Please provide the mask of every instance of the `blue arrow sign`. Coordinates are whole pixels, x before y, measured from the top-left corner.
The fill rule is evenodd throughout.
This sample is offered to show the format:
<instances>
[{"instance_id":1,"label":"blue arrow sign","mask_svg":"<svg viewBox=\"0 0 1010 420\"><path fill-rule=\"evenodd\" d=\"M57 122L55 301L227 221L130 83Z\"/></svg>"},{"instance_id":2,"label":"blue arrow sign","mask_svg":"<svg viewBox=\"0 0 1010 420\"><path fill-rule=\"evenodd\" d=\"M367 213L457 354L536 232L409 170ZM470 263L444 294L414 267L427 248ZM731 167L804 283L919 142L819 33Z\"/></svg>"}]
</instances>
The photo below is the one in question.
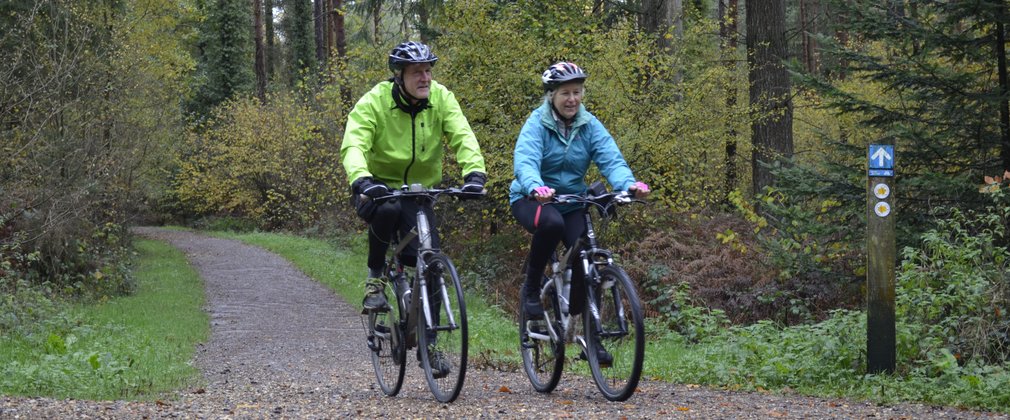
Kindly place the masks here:
<instances>
[{"instance_id":1,"label":"blue arrow sign","mask_svg":"<svg viewBox=\"0 0 1010 420\"><path fill-rule=\"evenodd\" d=\"M881 169L892 170L894 167L894 145L870 145L868 154L869 162L869 169Z\"/></svg>"}]
</instances>

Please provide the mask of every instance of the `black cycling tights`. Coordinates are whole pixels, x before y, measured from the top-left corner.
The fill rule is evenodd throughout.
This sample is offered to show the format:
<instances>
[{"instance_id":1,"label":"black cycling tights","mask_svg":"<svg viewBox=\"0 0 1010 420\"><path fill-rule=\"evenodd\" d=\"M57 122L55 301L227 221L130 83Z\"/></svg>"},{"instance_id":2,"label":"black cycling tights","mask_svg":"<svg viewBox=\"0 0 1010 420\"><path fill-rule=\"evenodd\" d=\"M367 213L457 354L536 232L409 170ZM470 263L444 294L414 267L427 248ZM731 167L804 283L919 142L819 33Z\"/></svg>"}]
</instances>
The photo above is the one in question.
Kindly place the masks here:
<instances>
[{"instance_id":1,"label":"black cycling tights","mask_svg":"<svg viewBox=\"0 0 1010 420\"><path fill-rule=\"evenodd\" d=\"M514 202L511 206L512 214L520 224L529 232L533 234L529 257L529 264L526 275L526 284L538 288L547 263L559 243L563 240L566 248L572 247L585 230L584 214L586 209L579 208L562 215L554 205L542 205L537 201L525 198ZM573 268L572 296L579 296L583 285L581 264L575 264ZM572 313L577 313L575 310L577 305L573 302ZM581 303L580 299L573 300Z\"/></svg>"},{"instance_id":2,"label":"black cycling tights","mask_svg":"<svg viewBox=\"0 0 1010 420\"><path fill-rule=\"evenodd\" d=\"M405 236L416 224L417 211L418 205L412 200L397 200L395 201L387 201L377 208L374 217L369 226L369 248L367 264L370 270L380 271L385 263L385 256L394 233L398 231L400 237ZM419 245L419 241L416 237L403 251L400 256L400 262L408 267L416 267L416 258ZM440 245L434 212L430 205L425 205L423 208L427 216L432 237L432 246L437 249Z\"/></svg>"}]
</instances>

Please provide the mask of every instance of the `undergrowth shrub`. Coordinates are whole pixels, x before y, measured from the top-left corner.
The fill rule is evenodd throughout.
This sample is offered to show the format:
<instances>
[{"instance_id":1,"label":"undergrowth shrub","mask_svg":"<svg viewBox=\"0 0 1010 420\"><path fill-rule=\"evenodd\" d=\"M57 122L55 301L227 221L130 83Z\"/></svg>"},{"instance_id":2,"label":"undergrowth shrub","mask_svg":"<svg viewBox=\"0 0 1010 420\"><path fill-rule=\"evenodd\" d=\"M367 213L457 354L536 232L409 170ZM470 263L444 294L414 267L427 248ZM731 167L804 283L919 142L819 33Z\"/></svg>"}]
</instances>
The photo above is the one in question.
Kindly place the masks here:
<instances>
[{"instance_id":1,"label":"undergrowth shrub","mask_svg":"<svg viewBox=\"0 0 1010 420\"><path fill-rule=\"evenodd\" d=\"M19 325L38 318L31 314L48 307L50 298L72 298L85 301L106 299L131 293L136 286L128 268L129 260L128 235L124 227L116 223L109 222L88 228L89 224L81 223L71 232L56 229L45 232L41 237L29 239L26 230L5 229L0 237L0 291L4 292L5 309L0 324Z\"/></svg>"},{"instance_id":2,"label":"undergrowth shrub","mask_svg":"<svg viewBox=\"0 0 1010 420\"><path fill-rule=\"evenodd\" d=\"M275 95L265 104L252 97L234 99L217 108L212 119L204 125L191 129L179 156L179 168L174 181L174 192L183 210L191 214L245 218L264 228L299 227L318 221L322 214L346 203L347 187L339 163L339 144L323 134L324 116L293 95Z\"/></svg>"},{"instance_id":3,"label":"undergrowth shrub","mask_svg":"<svg viewBox=\"0 0 1010 420\"><path fill-rule=\"evenodd\" d=\"M697 213L670 213L659 216L649 233L639 240L625 243L619 250L624 268L636 282L648 316L664 314L683 321L693 306L713 311L721 311L732 323L751 323L760 319L775 318L776 309L771 304L760 300L761 295L774 285L775 271L763 262L764 258L746 221L735 215L700 209ZM676 329L689 327L682 323Z\"/></svg>"},{"instance_id":4,"label":"undergrowth shrub","mask_svg":"<svg viewBox=\"0 0 1010 420\"><path fill-rule=\"evenodd\" d=\"M902 262L897 276L896 295L897 315L911 324L919 338L916 359L926 367L944 361L952 367L976 360L983 364L998 364L1006 362L1010 356L1010 321L1006 312L1010 304L1010 258L1007 246L1007 226L1010 221L1010 199L1003 188L995 188L989 193L993 203L981 211L950 209L942 210L950 216L936 221L936 226L923 234L918 248L907 247L902 250Z\"/></svg>"},{"instance_id":5,"label":"undergrowth shrub","mask_svg":"<svg viewBox=\"0 0 1010 420\"><path fill-rule=\"evenodd\" d=\"M776 186L767 188L751 201L738 192L730 193L730 199L739 214L752 224L754 237L766 263L778 272L773 286L766 288L759 298L773 307L782 308L779 319L789 324L823 319L832 310L842 308L857 308L862 302L862 282L865 271L864 249L865 235L865 191L857 186L857 182L838 175L840 170L796 162L785 166L777 165L772 169L777 178ZM723 234L739 234L736 229Z\"/></svg>"}]
</instances>

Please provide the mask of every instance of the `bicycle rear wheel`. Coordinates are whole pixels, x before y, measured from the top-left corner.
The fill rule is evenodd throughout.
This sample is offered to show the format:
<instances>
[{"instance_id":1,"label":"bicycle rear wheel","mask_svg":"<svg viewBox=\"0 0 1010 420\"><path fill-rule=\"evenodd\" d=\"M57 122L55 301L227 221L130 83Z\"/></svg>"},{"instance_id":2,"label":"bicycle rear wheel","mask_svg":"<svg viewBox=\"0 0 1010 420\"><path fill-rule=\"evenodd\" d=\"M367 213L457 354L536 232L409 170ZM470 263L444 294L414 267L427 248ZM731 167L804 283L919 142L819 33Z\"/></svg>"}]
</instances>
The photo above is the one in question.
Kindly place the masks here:
<instances>
[{"instance_id":1,"label":"bicycle rear wheel","mask_svg":"<svg viewBox=\"0 0 1010 420\"><path fill-rule=\"evenodd\" d=\"M405 365L404 361L406 352L403 333L400 324L400 316L402 309L394 291L392 299L388 299L388 287L387 289L387 301L391 303L391 309L386 312L373 312L369 314L369 326L372 333L368 345L371 355L371 359L379 386L386 396L393 396L397 395L403 383L405 370Z\"/></svg>"},{"instance_id":2,"label":"bicycle rear wheel","mask_svg":"<svg viewBox=\"0 0 1010 420\"><path fill-rule=\"evenodd\" d=\"M628 275L619 267L611 265L599 271L599 285L591 290L589 296L595 301L599 314L599 322L587 311L583 317L587 348L586 352L593 378L599 389L609 401L626 401L634 392L640 379L644 355L644 326L642 309L637 293ZM601 360L601 353L610 355L612 362L607 364L605 360Z\"/></svg>"},{"instance_id":3,"label":"bicycle rear wheel","mask_svg":"<svg viewBox=\"0 0 1010 420\"><path fill-rule=\"evenodd\" d=\"M464 382L468 353L468 332L464 293L456 271L448 257L440 254L434 254L427 258L425 275L431 319L429 326L423 317L423 308L420 312L422 316L418 323L419 354L426 379L430 389L439 402L452 402L457 398Z\"/></svg>"},{"instance_id":4,"label":"bicycle rear wheel","mask_svg":"<svg viewBox=\"0 0 1010 420\"><path fill-rule=\"evenodd\" d=\"M519 306L519 317L520 351L524 370L535 390L539 392L546 393L553 391L558 384L563 370L564 360L564 333L561 329L562 324L557 295L552 282L543 293L541 300L544 310L544 318L534 320L530 319L521 300ZM555 332L559 335L556 341L552 339L547 329L547 322L551 322ZM520 296L525 296L525 291L521 291Z\"/></svg>"}]
</instances>

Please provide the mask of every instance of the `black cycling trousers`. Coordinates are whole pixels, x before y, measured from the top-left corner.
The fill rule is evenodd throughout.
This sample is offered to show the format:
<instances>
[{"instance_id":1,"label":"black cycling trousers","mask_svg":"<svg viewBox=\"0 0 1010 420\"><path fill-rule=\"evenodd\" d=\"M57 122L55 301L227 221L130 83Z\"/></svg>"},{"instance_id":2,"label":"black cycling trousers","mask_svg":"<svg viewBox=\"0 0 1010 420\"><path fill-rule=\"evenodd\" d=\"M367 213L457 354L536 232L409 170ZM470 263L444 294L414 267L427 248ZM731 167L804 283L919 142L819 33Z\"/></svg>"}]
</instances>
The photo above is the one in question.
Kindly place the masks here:
<instances>
[{"instance_id":1,"label":"black cycling trousers","mask_svg":"<svg viewBox=\"0 0 1010 420\"><path fill-rule=\"evenodd\" d=\"M584 214L586 209L580 208L565 214L561 214L554 205L542 205L537 201L524 198L514 202L511 206L512 213L516 220L529 232L533 234L529 256L529 264L526 275L527 284L534 284L538 286L543 275L548 261L560 242L564 241L566 248L572 247L585 230ZM575 291L581 290L582 282L582 269L581 264L575 264L573 268L573 296L578 296Z\"/></svg>"},{"instance_id":2,"label":"black cycling trousers","mask_svg":"<svg viewBox=\"0 0 1010 420\"><path fill-rule=\"evenodd\" d=\"M367 266L373 270L381 270L385 263L385 256L394 234L404 237L416 225L418 205L414 200L388 200L378 207L369 225L369 246ZM407 247L401 253L400 260L406 267L416 266L417 251L420 243L416 236ZM432 247L440 248L434 211L430 204L421 206L427 217L432 238Z\"/></svg>"}]
</instances>

